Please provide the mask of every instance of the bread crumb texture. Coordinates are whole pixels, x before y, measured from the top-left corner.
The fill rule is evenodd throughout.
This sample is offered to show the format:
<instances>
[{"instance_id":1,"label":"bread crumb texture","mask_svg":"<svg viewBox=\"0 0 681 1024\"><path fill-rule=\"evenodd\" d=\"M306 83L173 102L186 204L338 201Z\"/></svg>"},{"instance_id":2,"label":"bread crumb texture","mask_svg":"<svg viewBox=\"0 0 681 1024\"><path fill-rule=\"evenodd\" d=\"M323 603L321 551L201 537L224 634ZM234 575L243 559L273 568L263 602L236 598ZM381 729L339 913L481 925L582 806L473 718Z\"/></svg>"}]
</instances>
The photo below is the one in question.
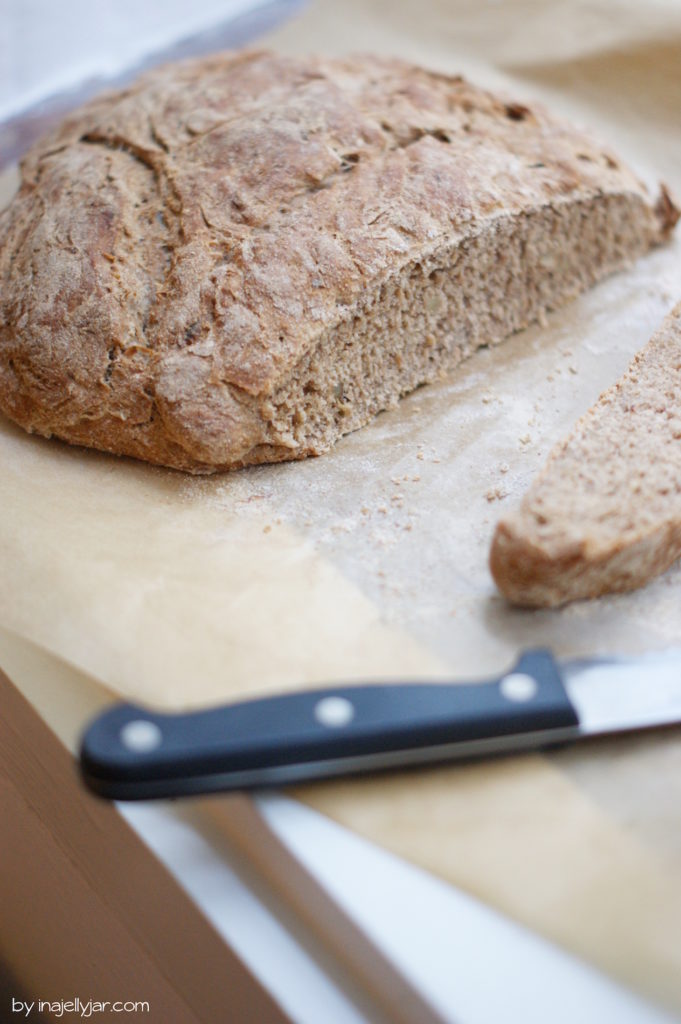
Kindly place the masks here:
<instances>
[{"instance_id":1,"label":"bread crumb texture","mask_svg":"<svg viewBox=\"0 0 681 1024\"><path fill-rule=\"evenodd\" d=\"M679 214L665 190L656 201L611 152L541 110L490 95L462 80L386 58L292 59L265 52L241 52L181 63L148 73L126 90L104 95L72 115L25 156L19 193L0 217L0 408L28 431L200 473L317 454L413 389L449 370L480 345L494 344L558 307L664 238Z\"/></svg>"},{"instance_id":2,"label":"bread crumb texture","mask_svg":"<svg viewBox=\"0 0 681 1024\"><path fill-rule=\"evenodd\" d=\"M637 354L624 376L608 390L579 422L571 435L552 452L546 465L531 486L519 509L498 522L490 554L491 571L501 591L515 603L532 606L556 606L571 600L637 588L669 567L681 554L681 304L675 308L645 348Z\"/></svg>"}]
</instances>

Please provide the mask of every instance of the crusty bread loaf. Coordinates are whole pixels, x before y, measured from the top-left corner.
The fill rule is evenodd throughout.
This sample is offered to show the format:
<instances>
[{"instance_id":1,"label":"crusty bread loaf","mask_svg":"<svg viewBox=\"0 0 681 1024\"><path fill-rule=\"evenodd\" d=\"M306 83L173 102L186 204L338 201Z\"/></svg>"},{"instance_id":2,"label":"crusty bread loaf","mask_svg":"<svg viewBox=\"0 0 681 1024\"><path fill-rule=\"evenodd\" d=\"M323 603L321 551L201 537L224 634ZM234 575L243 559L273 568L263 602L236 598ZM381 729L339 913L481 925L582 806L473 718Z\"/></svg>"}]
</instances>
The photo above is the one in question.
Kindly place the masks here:
<instances>
[{"instance_id":1,"label":"crusty bread loaf","mask_svg":"<svg viewBox=\"0 0 681 1024\"><path fill-rule=\"evenodd\" d=\"M297 59L250 52L188 62L149 73L126 91L104 96L68 118L58 130L35 146L22 164L22 187L0 222L0 405L9 417L31 431L196 472L316 455L421 383L432 380L481 345L497 343L646 251L670 230L676 213L664 190L658 202L612 154L541 110L496 98L462 80L382 58Z\"/></svg>"},{"instance_id":2,"label":"crusty bread loaf","mask_svg":"<svg viewBox=\"0 0 681 1024\"><path fill-rule=\"evenodd\" d=\"M679 304L628 368L626 373L579 422L570 437L553 451L544 469L534 481L517 512L503 519L496 528L490 555L491 571L500 589L514 603L531 606L556 606L571 600L637 588L669 567L681 554L681 308Z\"/></svg>"}]
</instances>

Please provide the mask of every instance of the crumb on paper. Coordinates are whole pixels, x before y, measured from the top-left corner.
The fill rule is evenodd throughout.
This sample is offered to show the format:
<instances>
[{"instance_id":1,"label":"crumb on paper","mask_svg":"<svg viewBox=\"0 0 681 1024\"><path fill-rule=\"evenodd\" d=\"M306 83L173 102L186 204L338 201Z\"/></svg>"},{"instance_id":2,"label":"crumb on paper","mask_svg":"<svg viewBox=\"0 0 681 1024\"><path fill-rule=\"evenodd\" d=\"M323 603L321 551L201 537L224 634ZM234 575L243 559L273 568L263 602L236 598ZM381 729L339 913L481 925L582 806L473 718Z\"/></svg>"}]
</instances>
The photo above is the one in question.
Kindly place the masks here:
<instances>
[{"instance_id":1,"label":"crumb on paper","mask_svg":"<svg viewBox=\"0 0 681 1024\"><path fill-rule=\"evenodd\" d=\"M272 525L268 524L263 527L263 533L270 533L272 529Z\"/></svg>"},{"instance_id":2,"label":"crumb on paper","mask_svg":"<svg viewBox=\"0 0 681 1024\"><path fill-rule=\"evenodd\" d=\"M414 482L418 482L422 479L421 478L419 474L417 474L412 477L412 481Z\"/></svg>"},{"instance_id":3,"label":"crumb on paper","mask_svg":"<svg viewBox=\"0 0 681 1024\"><path fill-rule=\"evenodd\" d=\"M520 444L524 446L529 444L531 441L531 437L529 433L525 433L518 438Z\"/></svg>"},{"instance_id":4,"label":"crumb on paper","mask_svg":"<svg viewBox=\"0 0 681 1024\"><path fill-rule=\"evenodd\" d=\"M423 452L421 451L417 453L417 459L422 460L424 460L425 457Z\"/></svg>"},{"instance_id":5,"label":"crumb on paper","mask_svg":"<svg viewBox=\"0 0 681 1024\"><path fill-rule=\"evenodd\" d=\"M502 484L499 484L487 491L486 498L488 502L492 502L496 500L502 500L507 496L509 492Z\"/></svg>"},{"instance_id":6,"label":"crumb on paper","mask_svg":"<svg viewBox=\"0 0 681 1024\"><path fill-rule=\"evenodd\" d=\"M503 474L507 473L509 471L509 467L508 463L504 463L506 462L500 464L499 469L499 473Z\"/></svg>"},{"instance_id":7,"label":"crumb on paper","mask_svg":"<svg viewBox=\"0 0 681 1024\"><path fill-rule=\"evenodd\" d=\"M577 375L578 371L576 367L572 364L571 363L568 367L569 372L574 375Z\"/></svg>"}]
</instances>

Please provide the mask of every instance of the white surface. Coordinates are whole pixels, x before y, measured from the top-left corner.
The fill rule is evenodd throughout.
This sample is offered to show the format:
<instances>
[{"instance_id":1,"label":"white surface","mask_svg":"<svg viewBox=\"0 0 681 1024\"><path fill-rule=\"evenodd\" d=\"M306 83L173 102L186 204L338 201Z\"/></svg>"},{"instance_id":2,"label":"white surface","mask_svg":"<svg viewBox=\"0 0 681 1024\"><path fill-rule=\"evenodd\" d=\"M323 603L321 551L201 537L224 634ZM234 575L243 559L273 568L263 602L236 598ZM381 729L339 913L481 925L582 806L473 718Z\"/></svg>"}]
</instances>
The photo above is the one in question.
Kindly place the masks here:
<instances>
[{"instance_id":1,"label":"white surface","mask_svg":"<svg viewBox=\"0 0 681 1024\"><path fill-rule=\"evenodd\" d=\"M50 0L0 0L0 121L12 116L53 94L68 90L89 79L114 77L139 63L149 55L263 5L264 0L168 0L152 2L136 0L70 0L66 4Z\"/></svg>"},{"instance_id":2,"label":"white surface","mask_svg":"<svg viewBox=\"0 0 681 1024\"><path fill-rule=\"evenodd\" d=\"M314 960L241 880L229 862L224 850L219 850L201 830L200 824L181 814L172 803L118 804L120 813L172 874L231 948L235 951L288 1014L299 1024L369 1024L352 1003L326 976Z\"/></svg>"},{"instance_id":3,"label":"white surface","mask_svg":"<svg viewBox=\"0 0 681 1024\"><path fill-rule=\"evenodd\" d=\"M260 797L259 806L270 826L345 909L446 1018L461 1024L549 1024L661 1024L672 1019L638 999L589 967L459 891L351 833L303 805L281 796Z\"/></svg>"},{"instance_id":4,"label":"white surface","mask_svg":"<svg viewBox=\"0 0 681 1024\"><path fill-rule=\"evenodd\" d=\"M303 805L279 795L260 796L257 804L271 828L345 910L447 1019L460 1024L619 1024L661 1024L672 1019L569 956L462 893L354 835ZM182 885L212 924L298 1024L358 1024L365 1018L323 974L313 959L239 879L225 855L202 835L200 820L183 821L174 804L119 805L120 812Z\"/></svg>"}]
</instances>

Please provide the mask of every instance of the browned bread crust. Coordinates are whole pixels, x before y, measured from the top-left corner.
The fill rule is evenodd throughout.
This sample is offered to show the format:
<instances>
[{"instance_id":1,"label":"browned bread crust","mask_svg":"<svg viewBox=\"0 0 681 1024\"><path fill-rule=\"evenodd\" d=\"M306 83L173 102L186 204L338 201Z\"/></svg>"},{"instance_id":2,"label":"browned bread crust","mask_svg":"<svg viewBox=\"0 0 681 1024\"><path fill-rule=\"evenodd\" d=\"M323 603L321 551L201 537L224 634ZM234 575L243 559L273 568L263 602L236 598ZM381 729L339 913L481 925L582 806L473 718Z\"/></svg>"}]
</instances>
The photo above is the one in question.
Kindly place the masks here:
<instances>
[{"instance_id":1,"label":"browned bread crust","mask_svg":"<svg viewBox=\"0 0 681 1024\"><path fill-rule=\"evenodd\" d=\"M664 194L657 204L613 155L541 110L503 101L461 80L384 58L295 59L246 51L154 70L125 91L106 95L78 111L30 151L23 163L21 190L0 219L0 409L27 430L197 473L317 454L419 384L434 379L481 344L497 343L646 251L670 230L677 212Z\"/></svg>"},{"instance_id":2,"label":"browned bread crust","mask_svg":"<svg viewBox=\"0 0 681 1024\"><path fill-rule=\"evenodd\" d=\"M500 589L514 603L531 606L556 606L571 600L638 588L669 567L681 554L681 304L669 316L645 348L635 358L623 377L600 397L597 403L579 422L570 436L552 452L546 466L532 485L518 510L497 525L490 556L491 571Z\"/></svg>"}]
</instances>

